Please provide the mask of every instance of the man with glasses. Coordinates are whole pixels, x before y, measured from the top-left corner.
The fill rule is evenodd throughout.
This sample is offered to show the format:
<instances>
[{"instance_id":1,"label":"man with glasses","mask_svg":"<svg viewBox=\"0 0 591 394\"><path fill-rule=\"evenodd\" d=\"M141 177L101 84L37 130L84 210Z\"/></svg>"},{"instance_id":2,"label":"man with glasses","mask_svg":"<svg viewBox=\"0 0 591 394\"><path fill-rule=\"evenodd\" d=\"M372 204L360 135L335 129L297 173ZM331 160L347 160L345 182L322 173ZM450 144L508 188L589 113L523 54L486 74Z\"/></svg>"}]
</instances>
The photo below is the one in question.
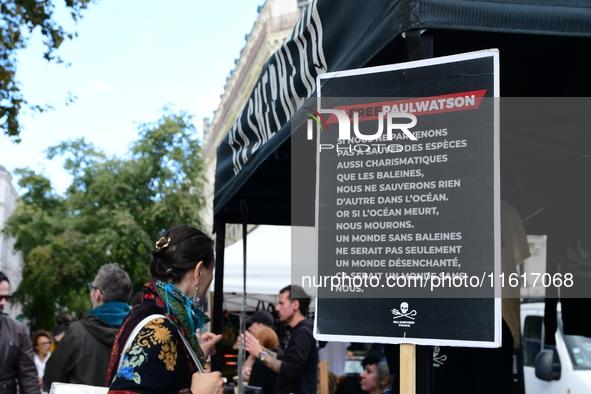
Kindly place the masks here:
<instances>
[{"instance_id":1,"label":"man with glasses","mask_svg":"<svg viewBox=\"0 0 591 394\"><path fill-rule=\"evenodd\" d=\"M53 382L84 384L95 386L104 386L111 350L118 328L131 309L127 302L131 295L132 283L127 273L116 264L106 264L99 269L94 281L87 283L93 309L82 314L79 320L70 324L64 336L55 349L47 363L44 378L45 389L49 389Z\"/></svg>"},{"instance_id":2,"label":"man with glasses","mask_svg":"<svg viewBox=\"0 0 591 394\"><path fill-rule=\"evenodd\" d=\"M34 361L33 349L25 325L9 317L3 312L4 306L10 299L10 283L7 277L4 273L0 272L0 393L5 394L17 394L17 385L20 394L28 394L39 393L39 385L37 375L37 371Z\"/></svg>"}]
</instances>

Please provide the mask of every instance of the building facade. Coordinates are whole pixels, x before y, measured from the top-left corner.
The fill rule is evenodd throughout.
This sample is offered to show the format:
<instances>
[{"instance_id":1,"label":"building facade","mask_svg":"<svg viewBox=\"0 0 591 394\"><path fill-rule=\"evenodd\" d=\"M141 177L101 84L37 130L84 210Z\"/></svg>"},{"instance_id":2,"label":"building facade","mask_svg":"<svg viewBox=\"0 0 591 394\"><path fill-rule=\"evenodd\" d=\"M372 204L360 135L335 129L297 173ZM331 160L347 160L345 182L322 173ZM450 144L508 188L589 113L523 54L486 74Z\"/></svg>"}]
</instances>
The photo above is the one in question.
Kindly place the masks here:
<instances>
[{"instance_id":1,"label":"building facade","mask_svg":"<svg viewBox=\"0 0 591 394\"><path fill-rule=\"evenodd\" d=\"M294 26L309 0L267 0L264 5L259 8L259 15L253 26L252 31L246 37L246 43L235 63L236 67L228 76L220 102L211 121L207 118L203 120L204 137L203 150L206 167L206 176L208 183L205 188L207 204L203 216L207 231L211 233L213 229L213 206L217 148L224 138L240 114L258 78L263 66L269 58L284 41ZM226 247L242 237L241 225L228 224L226 228Z\"/></svg>"},{"instance_id":2,"label":"building facade","mask_svg":"<svg viewBox=\"0 0 591 394\"><path fill-rule=\"evenodd\" d=\"M14 250L15 239L7 237L1 232L8 218L16 208L18 195L12 183L12 175L0 164L0 271L4 272L10 280L12 293L17 289L20 284L22 277L22 259L19 253ZM12 317L16 317L21 313L21 308L16 306L12 303L8 303L4 310Z\"/></svg>"}]
</instances>

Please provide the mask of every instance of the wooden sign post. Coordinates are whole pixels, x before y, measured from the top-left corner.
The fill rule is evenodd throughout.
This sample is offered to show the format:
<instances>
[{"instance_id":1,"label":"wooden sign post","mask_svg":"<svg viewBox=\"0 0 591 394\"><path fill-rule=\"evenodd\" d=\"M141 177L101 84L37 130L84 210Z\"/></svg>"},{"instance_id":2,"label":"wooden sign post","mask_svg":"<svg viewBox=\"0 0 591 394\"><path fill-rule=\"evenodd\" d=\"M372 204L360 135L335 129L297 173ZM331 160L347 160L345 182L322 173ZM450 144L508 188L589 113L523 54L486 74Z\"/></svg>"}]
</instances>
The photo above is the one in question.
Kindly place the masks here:
<instances>
[{"instance_id":1,"label":"wooden sign post","mask_svg":"<svg viewBox=\"0 0 591 394\"><path fill-rule=\"evenodd\" d=\"M416 394L416 344L400 344L400 394Z\"/></svg>"}]
</instances>

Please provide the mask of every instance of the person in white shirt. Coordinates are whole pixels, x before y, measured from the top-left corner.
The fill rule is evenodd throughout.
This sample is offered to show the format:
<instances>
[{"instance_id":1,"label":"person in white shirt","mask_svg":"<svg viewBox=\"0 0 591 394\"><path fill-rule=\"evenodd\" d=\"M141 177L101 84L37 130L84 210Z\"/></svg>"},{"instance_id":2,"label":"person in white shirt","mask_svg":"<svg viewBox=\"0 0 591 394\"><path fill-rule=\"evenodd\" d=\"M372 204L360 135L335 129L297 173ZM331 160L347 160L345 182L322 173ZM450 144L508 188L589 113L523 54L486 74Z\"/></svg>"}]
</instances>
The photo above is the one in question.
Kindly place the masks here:
<instances>
[{"instance_id":1,"label":"person in white shirt","mask_svg":"<svg viewBox=\"0 0 591 394\"><path fill-rule=\"evenodd\" d=\"M40 387L43 388L43 378L46 364L51 354L50 349L52 341L50 333L44 330L39 330L34 333L32 338L32 342L34 349L34 359L35 365L37 369L39 380Z\"/></svg>"}]
</instances>

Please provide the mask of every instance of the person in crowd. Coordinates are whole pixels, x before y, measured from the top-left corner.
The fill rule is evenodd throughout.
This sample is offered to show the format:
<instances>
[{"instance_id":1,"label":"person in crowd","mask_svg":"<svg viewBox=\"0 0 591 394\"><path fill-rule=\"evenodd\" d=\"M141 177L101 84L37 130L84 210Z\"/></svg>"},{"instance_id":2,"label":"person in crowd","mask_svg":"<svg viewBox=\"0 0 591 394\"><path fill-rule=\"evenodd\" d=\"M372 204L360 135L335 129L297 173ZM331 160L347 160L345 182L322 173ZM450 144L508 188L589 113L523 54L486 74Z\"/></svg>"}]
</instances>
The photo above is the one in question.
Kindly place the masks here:
<instances>
[{"instance_id":1,"label":"person in crowd","mask_svg":"<svg viewBox=\"0 0 591 394\"><path fill-rule=\"evenodd\" d=\"M220 372L198 373L199 364L203 364L206 355L211 355L221 336L208 333L197 336L196 331L210 320L200 309L213 276L214 258L213 241L200 230L184 225L167 231L156 241L150 268L153 279L144 285L142 301L134 307L120 328L113 346L107 377L111 393L135 393L144 394L177 393L211 394L223 392L223 383Z\"/></svg>"},{"instance_id":2,"label":"person in crowd","mask_svg":"<svg viewBox=\"0 0 591 394\"><path fill-rule=\"evenodd\" d=\"M273 328L275 322L272 314L264 310L260 310L255 312L252 316L248 318L245 324L247 330L256 337L258 330L264 327L268 327ZM246 380L250 380L250 373L255 362L257 358L253 355L249 355L249 356L245 361L243 368L243 375ZM237 339L235 346L236 351L239 345L240 339Z\"/></svg>"},{"instance_id":3,"label":"person in crowd","mask_svg":"<svg viewBox=\"0 0 591 394\"><path fill-rule=\"evenodd\" d=\"M5 394L39 394L40 390L38 378L34 360L33 348L25 325L11 318L3 312L4 307L11 297L10 281L6 275L0 271L0 393Z\"/></svg>"},{"instance_id":4,"label":"person in crowd","mask_svg":"<svg viewBox=\"0 0 591 394\"><path fill-rule=\"evenodd\" d=\"M371 394L390 394L390 390L392 382L392 377L389 371L387 362L384 355L370 354L362 360L362 366L365 370L360 374L361 380L361 389Z\"/></svg>"},{"instance_id":5,"label":"person in crowd","mask_svg":"<svg viewBox=\"0 0 591 394\"><path fill-rule=\"evenodd\" d=\"M51 344L51 338L49 332L43 330L39 330L34 333L32 338L32 342L34 349L34 361L36 366L39 379L39 383L41 390L43 387L43 378L47 362L52 353L49 351Z\"/></svg>"},{"instance_id":6,"label":"person in crowd","mask_svg":"<svg viewBox=\"0 0 591 394\"><path fill-rule=\"evenodd\" d=\"M275 323L272 314L267 311L263 310L259 310L254 313L250 318L248 318L245 325L247 330L251 333L256 336L258 330L264 327L268 327L273 328Z\"/></svg>"},{"instance_id":7,"label":"person in crowd","mask_svg":"<svg viewBox=\"0 0 591 394\"><path fill-rule=\"evenodd\" d=\"M70 317L61 314L56 317L56 324L52 331L53 340L51 345L50 352L53 353L56 347L59 342L64 336L70 322Z\"/></svg>"},{"instance_id":8,"label":"person in crowd","mask_svg":"<svg viewBox=\"0 0 591 394\"><path fill-rule=\"evenodd\" d=\"M278 304L276 310L280 321L287 323L292 329L283 356L281 356L260 344L258 340L248 331L242 334L245 342L245 349L251 354L255 355L266 365L278 374L275 389L275 394L297 393L310 394L315 394L317 390L318 349L316 341L313 336L313 323L306 318L311 299L299 285L288 285L280 291Z\"/></svg>"},{"instance_id":9,"label":"person in crowd","mask_svg":"<svg viewBox=\"0 0 591 394\"><path fill-rule=\"evenodd\" d=\"M83 384L95 386L104 386L106 373L110 358L111 350L118 328L131 309L127 302L132 292L132 283L128 274L115 263L100 266L95 279L87 284L93 309L82 314L79 320L72 322L47 363L44 378L45 389L49 391L52 383L57 382Z\"/></svg>"},{"instance_id":10,"label":"person in crowd","mask_svg":"<svg viewBox=\"0 0 591 394\"><path fill-rule=\"evenodd\" d=\"M337 392L338 386L338 378L335 373L331 372L333 371L328 371L328 394L334 394Z\"/></svg>"},{"instance_id":11,"label":"person in crowd","mask_svg":"<svg viewBox=\"0 0 591 394\"><path fill-rule=\"evenodd\" d=\"M251 368L248 372L250 386L261 387L264 394L273 394L277 378L277 373L272 370L261 361L251 356L254 360ZM271 328L267 326L262 326L256 330L255 336L261 346L274 352L280 357L283 352L279 347L279 340L275 331Z\"/></svg>"}]
</instances>

